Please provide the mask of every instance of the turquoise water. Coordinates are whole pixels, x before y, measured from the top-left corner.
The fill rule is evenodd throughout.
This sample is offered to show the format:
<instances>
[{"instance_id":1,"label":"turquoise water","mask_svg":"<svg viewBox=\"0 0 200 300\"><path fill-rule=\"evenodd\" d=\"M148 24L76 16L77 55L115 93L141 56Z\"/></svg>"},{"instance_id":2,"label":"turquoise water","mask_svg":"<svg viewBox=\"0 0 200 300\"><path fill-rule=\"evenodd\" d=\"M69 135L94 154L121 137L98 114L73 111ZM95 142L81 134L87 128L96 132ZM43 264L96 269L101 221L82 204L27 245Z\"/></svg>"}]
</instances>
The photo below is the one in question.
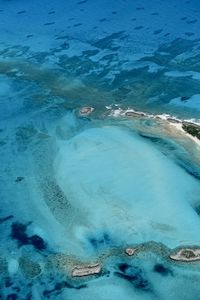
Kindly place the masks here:
<instances>
[{"instance_id":1,"label":"turquoise water","mask_svg":"<svg viewBox=\"0 0 200 300\"><path fill-rule=\"evenodd\" d=\"M175 262L168 257L177 247L200 246L200 148L193 140L160 119L144 117L125 117L119 114L120 110L133 109L152 114L169 114L179 118L200 121L200 46L199 1L121 1L76 1L6 1L0 0L0 168L1 172L0 195L0 299L24 299L93 300L134 299L187 300L200 299L199 292L200 266L198 261L193 263ZM101 263L101 272L96 275L74 278L70 275L75 265ZM85 106L90 106L95 109L90 115L82 116L78 111ZM123 251L128 247L139 247L140 251L130 257Z\"/></svg>"}]
</instances>

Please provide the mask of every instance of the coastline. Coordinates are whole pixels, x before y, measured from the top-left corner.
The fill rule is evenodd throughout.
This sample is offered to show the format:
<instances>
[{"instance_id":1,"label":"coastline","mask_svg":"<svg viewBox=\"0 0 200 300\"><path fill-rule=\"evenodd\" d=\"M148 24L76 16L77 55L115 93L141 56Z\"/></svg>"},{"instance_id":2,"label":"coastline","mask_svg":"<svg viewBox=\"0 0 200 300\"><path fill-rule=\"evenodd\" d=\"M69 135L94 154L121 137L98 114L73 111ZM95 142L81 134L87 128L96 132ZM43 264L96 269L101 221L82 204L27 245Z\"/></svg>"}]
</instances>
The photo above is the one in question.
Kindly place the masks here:
<instances>
[{"instance_id":1,"label":"coastline","mask_svg":"<svg viewBox=\"0 0 200 300\"><path fill-rule=\"evenodd\" d=\"M200 119L198 123L192 119L180 119L174 116L167 114L151 114L141 111L137 111L133 109L122 109L117 105L116 104L117 108L113 110L112 106L108 106L104 107L109 111L108 117L117 117L138 118L143 118L159 120L165 121L167 126L168 125L172 126L178 131L184 134L193 141L197 145L200 147L200 138L186 130L188 128L186 127L191 127L197 130L198 132L198 136L200 137ZM92 107L86 106L88 107L83 107L79 109L79 115L82 116L89 116L95 109Z\"/></svg>"},{"instance_id":2,"label":"coastline","mask_svg":"<svg viewBox=\"0 0 200 300\"><path fill-rule=\"evenodd\" d=\"M197 127L200 132L200 123L197 122L192 120L182 119L184 120L175 117L168 114L160 114L158 115L150 114L140 111L136 111L132 109L123 110L119 108L112 110L111 111L109 115L109 116L118 117L137 117L141 118L154 119L161 120L167 123L166 124L166 125L170 125L180 132L185 134L185 135L191 139L200 147L200 139L193 135L187 132L183 127L186 126L192 126Z\"/></svg>"}]
</instances>

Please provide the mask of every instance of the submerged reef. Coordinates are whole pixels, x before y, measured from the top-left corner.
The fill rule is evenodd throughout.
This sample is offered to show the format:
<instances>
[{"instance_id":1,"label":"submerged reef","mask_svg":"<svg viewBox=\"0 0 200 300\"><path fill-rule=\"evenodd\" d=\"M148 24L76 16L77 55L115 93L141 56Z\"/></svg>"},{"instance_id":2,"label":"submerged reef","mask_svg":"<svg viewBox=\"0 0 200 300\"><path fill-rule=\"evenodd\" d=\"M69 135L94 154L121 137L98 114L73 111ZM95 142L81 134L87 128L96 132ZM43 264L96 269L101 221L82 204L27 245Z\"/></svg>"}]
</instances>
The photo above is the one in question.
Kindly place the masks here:
<instances>
[{"instance_id":1,"label":"submerged reef","mask_svg":"<svg viewBox=\"0 0 200 300\"><path fill-rule=\"evenodd\" d=\"M5 288L4 292L8 291L8 294L14 292L21 298L24 292L35 295L32 279L37 280L38 294L48 298L57 296L65 292L73 297L73 290L80 290L85 289L89 294L91 286L97 287L99 282L105 283L112 286L111 282L116 280L116 287L122 286L128 284L132 290L132 294L139 292L147 294L150 293L154 299L159 292L159 295L165 294L162 290L156 283L158 279L161 285L169 283L168 290L171 293L174 288L173 280L178 280L179 286L184 285L184 280L186 264L191 280L195 280L196 272L200 272L199 257L199 248L193 247L184 247L177 249L170 249L160 243L151 242L143 244L137 245L133 248L131 245L125 249L119 247L110 249L96 258L96 263L90 262L82 261L77 257L59 253L55 254L45 253L45 256L40 256L38 261L27 256L20 256L17 262L17 268L14 267L14 261L8 260L0 260L1 281ZM130 256L125 253L127 249L134 249L136 246L137 252ZM193 291L189 288L188 292L194 296L197 290ZM181 298L181 289L176 295ZM15 274L15 278L12 278L12 274ZM4 271L2 268L4 263Z\"/></svg>"}]
</instances>

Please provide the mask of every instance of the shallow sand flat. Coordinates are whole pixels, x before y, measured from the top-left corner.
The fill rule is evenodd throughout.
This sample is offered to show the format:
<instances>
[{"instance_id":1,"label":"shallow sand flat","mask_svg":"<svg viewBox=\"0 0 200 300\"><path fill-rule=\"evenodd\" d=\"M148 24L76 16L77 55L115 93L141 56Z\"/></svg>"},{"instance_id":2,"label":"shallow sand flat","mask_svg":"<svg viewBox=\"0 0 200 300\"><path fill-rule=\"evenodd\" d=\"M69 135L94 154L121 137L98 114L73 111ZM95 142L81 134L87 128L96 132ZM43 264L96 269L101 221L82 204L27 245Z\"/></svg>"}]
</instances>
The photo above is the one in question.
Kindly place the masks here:
<instances>
[{"instance_id":1,"label":"shallow sand flat","mask_svg":"<svg viewBox=\"0 0 200 300\"><path fill-rule=\"evenodd\" d=\"M162 154L158 148L143 137L137 134L135 128L141 126L145 133L145 125L137 117L137 126L133 118L121 119L87 119L78 117L76 112L68 112L65 117L54 125L48 133L51 137L48 143L46 139L34 144L34 155L28 158L32 163L23 167L19 157L15 164L16 176L12 176L14 182L15 194L18 189L18 200L23 190L24 198L19 200L25 211L29 211L25 219L20 219L20 210L13 221L25 223L27 217L35 221L27 227L27 235L36 234L44 239L48 249L39 252L26 245L18 249L16 240L10 240L10 246L15 245L15 253L7 253L10 274L15 271L15 278L19 278L22 270L25 275L26 265L17 269L17 263L23 252L35 264L29 263L28 267L35 268L39 263L42 267L42 277L45 282L51 273L56 274L53 282L61 284L61 279L57 273L62 274L66 286L62 292L62 297L70 297L70 299L82 299L95 296L99 299L104 299L105 293L112 300L116 292L127 299L134 297L138 299L156 299L156 294L165 299L169 295L180 299L192 293L194 297L198 291L195 281L199 279L191 266L188 274L184 268L177 270L175 262L170 263L167 259L170 252L162 249L158 244L152 246L148 244L129 257L125 252L125 245L137 246L145 241L156 240L172 248L176 246L198 244L198 236L199 218L189 202L199 202L199 185L195 178L188 174L169 157ZM85 260L92 263L94 261L101 263L103 272L91 276L75 277L75 281L71 282L71 272L74 266L86 265ZM41 277L37 277L33 294L39 297L44 291L44 286L39 283ZM57 297L50 283L45 283L46 291L52 291L52 297ZM58 186L64 191L70 206L65 204ZM29 186L29 201L26 206L27 194L24 188L25 184ZM24 173L24 168L34 177L29 180ZM50 258L56 253L63 255L63 259ZM187 279L190 293L182 288ZM152 126L149 130L158 134L160 129ZM22 181L14 181L20 175L26 176ZM128 280L128 276L136 276L136 280ZM47 175L51 180L44 185ZM6 230L10 233L11 220ZM48 188L48 193L43 194L44 188ZM27 278L23 277L23 281L26 287ZM176 287L180 287L180 291L174 292ZM183 188L177 190L177 183ZM57 175L53 182L54 171ZM169 287L166 291L166 281ZM31 275L34 270L29 270ZM125 268L123 272L119 269ZM154 258L150 255L151 251Z\"/></svg>"},{"instance_id":2,"label":"shallow sand flat","mask_svg":"<svg viewBox=\"0 0 200 300\"><path fill-rule=\"evenodd\" d=\"M76 136L71 140L60 143L60 149L55 164L55 171L57 175L57 182L69 199L73 199L73 205L80 207L87 212L87 219L93 231L107 229L110 235L110 239L120 243L126 240L130 242L143 242L152 240L163 242L167 245L174 247L181 243L199 243L199 238L196 229L200 226L199 218L190 206L190 202L198 195L199 186L197 182L151 146L145 143L143 139L123 128L108 126L100 128L89 129ZM87 235L88 227L81 229L82 236ZM142 211L143 219L139 218ZM177 186L183 186L180 191ZM123 235L116 234L123 231ZM192 194L191 199L187 196Z\"/></svg>"}]
</instances>

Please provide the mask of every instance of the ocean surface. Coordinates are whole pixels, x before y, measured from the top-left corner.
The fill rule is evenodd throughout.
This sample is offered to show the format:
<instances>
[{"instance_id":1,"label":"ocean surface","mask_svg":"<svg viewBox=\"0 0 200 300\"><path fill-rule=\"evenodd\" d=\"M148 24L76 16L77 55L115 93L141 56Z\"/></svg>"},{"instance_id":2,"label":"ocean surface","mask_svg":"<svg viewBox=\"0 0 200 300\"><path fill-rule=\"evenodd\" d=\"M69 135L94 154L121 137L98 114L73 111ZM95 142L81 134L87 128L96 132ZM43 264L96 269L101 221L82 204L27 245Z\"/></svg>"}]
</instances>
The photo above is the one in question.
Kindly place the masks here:
<instances>
[{"instance_id":1,"label":"ocean surface","mask_svg":"<svg viewBox=\"0 0 200 300\"><path fill-rule=\"evenodd\" d=\"M0 0L0 300L41 300L45 299L72 300L157 300L200 300L200 262L184 262L171 260L169 255L181 247L200 247L200 145L164 120L162 116L169 115L176 118L200 123L200 0L31 0ZM90 276L72 277L74 267L98 264L102 267L100 273ZM128 110L141 111L149 115L132 117L121 113ZM129 247L140 249L132 256L128 256L124 250ZM82 107L90 107L94 109L91 114L80 114Z\"/></svg>"}]
</instances>

